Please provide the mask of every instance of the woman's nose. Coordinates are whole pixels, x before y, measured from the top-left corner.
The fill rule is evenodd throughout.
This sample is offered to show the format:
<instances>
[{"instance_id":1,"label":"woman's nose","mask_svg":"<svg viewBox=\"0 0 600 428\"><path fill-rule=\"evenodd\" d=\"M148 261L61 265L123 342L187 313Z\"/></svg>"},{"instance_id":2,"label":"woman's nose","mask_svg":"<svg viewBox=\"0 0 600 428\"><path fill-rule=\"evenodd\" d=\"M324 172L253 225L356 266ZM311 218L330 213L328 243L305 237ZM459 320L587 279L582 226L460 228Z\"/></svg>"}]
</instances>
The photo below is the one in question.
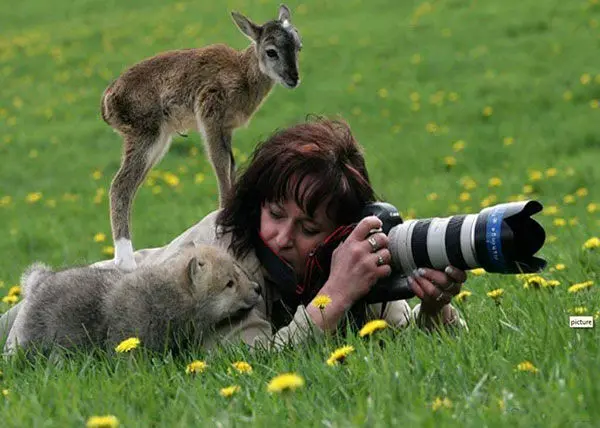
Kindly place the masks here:
<instances>
[{"instance_id":1,"label":"woman's nose","mask_svg":"<svg viewBox=\"0 0 600 428\"><path fill-rule=\"evenodd\" d=\"M281 228L278 232L276 239L277 244L280 248L284 248L290 246L292 243L292 230L291 226L287 225L282 227Z\"/></svg>"}]
</instances>

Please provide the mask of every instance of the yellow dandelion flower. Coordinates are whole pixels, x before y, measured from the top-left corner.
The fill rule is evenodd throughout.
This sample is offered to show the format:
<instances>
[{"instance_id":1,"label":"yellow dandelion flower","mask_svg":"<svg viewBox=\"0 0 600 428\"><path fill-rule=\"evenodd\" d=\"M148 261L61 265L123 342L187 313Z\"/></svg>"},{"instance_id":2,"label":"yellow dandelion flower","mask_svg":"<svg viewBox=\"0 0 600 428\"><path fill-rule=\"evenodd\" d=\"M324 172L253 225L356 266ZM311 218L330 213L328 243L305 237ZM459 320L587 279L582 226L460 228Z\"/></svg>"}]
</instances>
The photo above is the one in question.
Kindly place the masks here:
<instances>
[{"instance_id":1,"label":"yellow dandelion flower","mask_svg":"<svg viewBox=\"0 0 600 428\"><path fill-rule=\"evenodd\" d=\"M113 415L107 415L103 416L93 416L88 419L86 425L87 428L115 428L119 425L119 421L117 417Z\"/></svg>"},{"instance_id":2,"label":"yellow dandelion flower","mask_svg":"<svg viewBox=\"0 0 600 428\"><path fill-rule=\"evenodd\" d=\"M554 235L548 235L547 240L548 243L552 243L556 241L557 241L558 238Z\"/></svg>"},{"instance_id":3,"label":"yellow dandelion flower","mask_svg":"<svg viewBox=\"0 0 600 428\"><path fill-rule=\"evenodd\" d=\"M566 225L566 220L562 218L555 218L553 222L554 226L561 227Z\"/></svg>"},{"instance_id":4,"label":"yellow dandelion flower","mask_svg":"<svg viewBox=\"0 0 600 428\"><path fill-rule=\"evenodd\" d=\"M10 393L9 389L2 389L2 394L4 397L8 397Z\"/></svg>"},{"instance_id":5,"label":"yellow dandelion flower","mask_svg":"<svg viewBox=\"0 0 600 428\"><path fill-rule=\"evenodd\" d=\"M93 238L94 242L100 243L98 242L104 242L106 238L106 235L103 233L96 233Z\"/></svg>"},{"instance_id":6,"label":"yellow dandelion flower","mask_svg":"<svg viewBox=\"0 0 600 428\"><path fill-rule=\"evenodd\" d=\"M444 162L447 167L452 167L456 165L457 163L457 161L455 157L451 156L448 156L444 157Z\"/></svg>"},{"instance_id":7,"label":"yellow dandelion flower","mask_svg":"<svg viewBox=\"0 0 600 428\"><path fill-rule=\"evenodd\" d=\"M534 189L532 185L526 184L528 185L524 185L522 191L523 189L523 193L528 194L529 194L533 193Z\"/></svg>"},{"instance_id":8,"label":"yellow dandelion flower","mask_svg":"<svg viewBox=\"0 0 600 428\"><path fill-rule=\"evenodd\" d=\"M595 109L596 109L600 108L600 101L598 99L594 99L589 102L590 108Z\"/></svg>"},{"instance_id":9,"label":"yellow dandelion flower","mask_svg":"<svg viewBox=\"0 0 600 428\"><path fill-rule=\"evenodd\" d=\"M596 237L589 238L591 239L586 240L582 247L585 249L592 249L599 248L600 246L600 238Z\"/></svg>"},{"instance_id":10,"label":"yellow dandelion flower","mask_svg":"<svg viewBox=\"0 0 600 428\"><path fill-rule=\"evenodd\" d=\"M483 208L490 206L496 202L497 198L497 196L495 195L490 195L482 200L480 204Z\"/></svg>"},{"instance_id":11,"label":"yellow dandelion flower","mask_svg":"<svg viewBox=\"0 0 600 428\"><path fill-rule=\"evenodd\" d=\"M21 294L21 288L19 285L15 285L10 288L8 292L8 296L20 296Z\"/></svg>"},{"instance_id":12,"label":"yellow dandelion flower","mask_svg":"<svg viewBox=\"0 0 600 428\"><path fill-rule=\"evenodd\" d=\"M219 394L224 397L228 398L232 396L236 393L240 391L240 386L236 385L232 386L231 386L220 389Z\"/></svg>"},{"instance_id":13,"label":"yellow dandelion flower","mask_svg":"<svg viewBox=\"0 0 600 428\"><path fill-rule=\"evenodd\" d=\"M2 298L2 302L11 305L13 305L18 302L19 298L18 296L14 295L7 295Z\"/></svg>"},{"instance_id":14,"label":"yellow dandelion flower","mask_svg":"<svg viewBox=\"0 0 600 428\"><path fill-rule=\"evenodd\" d=\"M453 150L456 152L462 151L465 148L466 144L464 140L459 140L453 143Z\"/></svg>"},{"instance_id":15,"label":"yellow dandelion flower","mask_svg":"<svg viewBox=\"0 0 600 428\"><path fill-rule=\"evenodd\" d=\"M565 195L563 198L563 202L566 204L573 204L575 201L575 197L572 195Z\"/></svg>"},{"instance_id":16,"label":"yellow dandelion flower","mask_svg":"<svg viewBox=\"0 0 600 428\"><path fill-rule=\"evenodd\" d=\"M557 270L561 271L566 269L566 265L562 263L559 263L554 266L556 270Z\"/></svg>"},{"instance_id":17,"label":"yellow dandelion flower","mask_svg":"<svg viewBox=\"0 0 600 428\"><path fill-rule=\"evenodd\" d=\"M113 256L114 254L114 247L112 246L104 246L102 249L102 253L108 256Z\"/></svg>"},{"instance_id":18,"label":"yellow dandelion flower","mask_svg":"<svg viewBox=\"0 0 600 428\"><path fill-rule=\"evenodd\" d=\"M316 308L323 309L327 307L332 301L332 300L329 296L325 295L318 295L313 299L312 303Z\"/></svg>"},{"instance_id":19,"label":"yellow dandelion flower","mask_svg":"<svg viewBox=\"0 0 600 428\"><path fill-rule=\"evenodd\" d=\"M570 309L569 312L576 315L582 315L588 312L588 311L587 307L582 306L578 306Z\"/></svg>"},{"instance_id":20,"label":"yellow dandelion flower","mask_svg":"<svg viewBox=\"0 0 600 428\"><path fill-rule=\"evenodd\" d=\"M581 187L583 188L578 188L575 193L579 197L584 197L588 195L588 193L589 193L587 188Z\"/></svg>"},{"instance_id":21,"label":"yellow dandelion flower","mask_svg":"<svg viewBox=\"0 0 600 428\"><path fill-rule=\"evenodd\" d=\"M533 275L535 276L528 277L525 282L524 284L524 288L534 288L538 289L545 286L545 285L547 281L542 277L538 275Z\"/></svg>"},{"instance_id":22,"label":"yellow dandelion flower","mask_svg":"<svg viewBox=\"0 0 600 428\"><path fill-rule=\"evenodd\" d=\"M157 195L161 193L162 191L162 187L158 185L154 186L153 185L151 192L152 190L152 194Z\"/></svg>"},{"instance_id":23,"label":"yellow dandelion flower","mask_svg":"<svg viewBox=\"0 0 600 428\"><path fill-rule=\"evenodd\" d=\"M553 167L546 170L545 173L547 177L553 177L557 175L558 173L558 169Z\"/></svg>"},{"instance_id":24,"label":"yellow dandelion flower","mask_svg":"<svg viewBox=\"0 0 600 428\"><path fill-rule=\"evenodd\" d=\"M573 92L569 90L568 90L563 93L563 100L566 101L571 101L573 97Z\"/></svg>"},{"instance_id":25,"label":"yellow dandelion flower","mask_svg":"<svg viewBox=\"0 0 600 428\"><path fill-rule=\"evenodd\" d=\"M559 207L555 205L550 205L546 207L543 213L544 215L549 216L558 214L559 211Z\"/></svg>"},{"instance_id":26,"label":"yellow dandelion flower","mask_svg":"<svg viewBox=\"0 0 600 428\"><path fill-rule=\"evenodd\" d=\"M277 376L272 379L267 386L268 392L273 393L275 392L279 393L287 391L292 391L304 386L305 382L303 378L297 374L293 373L285 373Z\"/></svg>"},{"instance_id":27,"label":"yellow dandelion flower","mask_svg":"<svg viewBox=\"0 0 600 428\"><path fill-rule=\"evenodd\" d=\"M139 338L133 337L122 341L119 344L115 349L115 351L119 353L123 353L128 352L137 348L140 344L141 343Z\"/></svg>"},{"instance_id":28,"label":"yellow dandelion flower","mask_svg":"<svg viewBox=\"0 0 600 428\"><path fill-rule=\"evenodd\" d=\"M163 179L168 186L174 187L178 186L180 183L180 179L174 174L169 172L165 172L163 176Z\"/></svg>"},{"instance_id":29,"label":"yellow dandelion flower","mask_svg":"<svg viewBox=\"0 0 600 428\"><path fill-rule=\"evenodd\" d=\"M12 201L12 197L7 195L0 198L0 207L6 206L10 205Z\"/></svg>"},{"instance_id":30,"label":"yellow dandelion flower","mask_svg":"<svg viewBox=\"0 0 600 428\"><path fill-rule=\"evenodd\" d=\"M537 373L539 370L529 361L524 361L520 363L519 363L516 368L519 371L524 371L533 373Z\"/></svg>"},{"instance_id":31,"label":"yellow dandelion flower","mask_svg":"<svg viewBox=\"0 0 600 428\"><path fill-rule=\"evenodd\" d=\"M92 178L95 180L100 180L102 177L103 176L101 171L99 170L94 170L92 174Z\"/></svg>"},{"instance_id":32,"label":"yellow dandelion flower","mask_svg":"<svg viewBox=\"0 0 600 428\"><path fill-rule=\"evenodd\" d=\"M498 187L502 185L502 180L498 177L493 177L489 179L488 184L489 187Z\"/></svg>"},{"instance_id":33,"label":"yellow dandelion flower","mask_svg":"<svg viewBox=\"0 0 600 428\"><path fill-rule=\"evenodd\" d=\"M231 364L234 369L243 374L250 374L254 371L253 370L252 366L248 363L243 361L237 361L239 362L234 362Z\"/></svg>"},{"instance_id":34,"label":"yellow dandelion flower","mask_svg":"<svg viewBox=\"0 0 600 428\"><path fill-rule=\"evenodd\" d=\"M472 275L479 276L486 274L486 273L485 269L481 268L476 268L469 271Z\"/></svg>"},{"instance_id":35,"label":"yellow dandelion flower","mask_svg":"<svg viewBox=\"0 0 600 428\"><path fill-rule=\"evenodd\" d=\"M541 180L543 177L542 171L534 170L529 172L529 180L533 182Z\"/></svg>"},{"instance_id":36,"label":"yellow dandelion flower","mask_svg":"<svg viewBox=\"0 0 600 428\"><path fill-rule=\"evenodd\" d=\"M185 370L186 374L192 374L201 373L205 371L208 366L207 362L196 360L187 365Z\"/></svg>"},{"instance_id":37,"label":"yellow dandelion flower","mask_svg":"<svg viewBox=\"0 0 600 428\"><path fill-rule=\"evenodd\" d=\"M568 224L572 226L574 226L578 224L579 224L578 218L576 217L572 217L574 218L569 219Z\"/></svg>"},{"instance_id":38,"label":"yellow dandelion flower","mask_svg":"<svg viewBox=\"0 0 600 428\"><path fill-rule=\"evenodd\" d=\"M545 288L552 288L556 287L560 285L560 281L556 280L547 280L542 286Z\"/></svg>"},{"instance_id":39,"label":"yellow dandelion flower","mask_svg":"<svg viewBox=\"0 0 600 428\"><path fill-rule=\"evenodd\" d=\"M355 348L352 346L345 346L335 350L326 361L327 365L332 366L339 364L343 364L349 354L355 351Z\"/></svg>"},{"instance_id":40,"label":"yellow dandelion flower","mask_svg":"<svg viewBox=\"0 0 600 428\"><path fill-rule=\"evenodd\" d=\"M591 81L591 75L588 73L583 73L585 74L581 75L580 80L581 84L586 85L590 83Z\"/></svg>"},{"instance_id":41,"label":"yellow dandelion flower","mask_svg":"<svg viewBox=\"0 0 600 428\"><path fill-rule=\"evenodd\" d=\"M455 299L457 302L461 302L465 300L472 295L472 292L471 292L467 290L463 290L457 295L456 295Z\"/></svg>"},{"instance_id":42,"label":"yellow dandelion flower","mask_svg":"<svg viewBox=\"0 0 600 428\"><path fill-rule=\"evenodd\" d=\"M462 202L465 202L471 200L471 196L470 193L466 192L462 192L459 196L459 200Z\"/></svg>"},{"instance_id":43,"label":"yellow dandelion flower","mask_svg":"<svg viewBox=\"0 0 600 428\"><path fill-rule=\"evenodd\" d=\"M594 320L596 320L600 318L600 311L597 311L594 315Z\"/></svg>"},{"instance_id":44,"label":"yellow dandelion flower","mask_svg":"<svg viewBox=\"0 0 600 428\"><path fill-rule=\"evenodd\" d=\"M455 92L450 92L448 95L448 100L452 102L454 102L458 100L459 98L459 94Z\"/></svg>"},{"instance_id":45,"label":"yellow dandelion flower","mask_svg":"<svg viewBox=\"0 0 600 428\"><path fill-rule=\"evenodd\" d=\"M427 195L427 200L430 201L434 201L438 199L439 197L437 193L431 193Z\"/></svg>"},{"instance_id":46,"label":"yellow dandelion flower","mask_svg":"<svg viewBox=\"0 0 600 428\"><path fill-rule=\"evenodd\" d=\"M442 400L440 397L436 397L432 404L432 409L433 411L437 411L443 408L447 408L448 409L452 408L452 402L446 397L445 396Z\"/></svg>"},{"instance_id":47,"label":"yellow dandelion flower","mask_svg":"<svg viewBox=\"0 0 600 428\"><path fill-rule=\"evenodd\" d=\"M586 281L582 283L577 283L569 287L568 290L569 293L574 293L579 292L583 290L585 290L589 288L593 285L593 281L589 280L591 281Z\"/></svg>"},{"instance_id":48,"label":"yellow dandelion flower","mask_svg":"<svg viewBox=\"0 0 600 428\"><path fill-rule=\"evenodd\" d=\"M39 201L42 197L42 193L40 192L32 192L27 195L25 200L26 200L27 203L35 203Z\"/></svg>"},{"instance_id":49,"label":"yellow dandelion flower","mask_svg":"<svg viewBox=\"0 0 600 428\"><path fill-rule=\"evenodd\" d=\"M495 289L486 293L488 297L489 297L495 300L501 298L504 293L504 289L500 288L501 289Z\"/></svg>"},{"instance_id":50,"label":"yellow dandelion flower","mask_svg":"<svg viewBox=\"0 0 600 428\"><path fill-rule=\"evenodd\" d=\"M463 177L465 178L461 179L461 183L465 189L466 190L472 190L476 188L478 186L477 185L476 181L469 177Z\"/></svg>"},{"instance_id":51,"label":"yellow dandelion flower","mask_svg":"<svg viewBox=\"0 0 600 428\"><path fill-rule=\"evenodd\" d=\"M387 98L389 94L388 90L385 88L380 88L378 91L378 96L381 98Z\"/></svg>"},{"instance_id":52,"label":"yellow dandelion flower","mask_svg":"<svg viewBox=\"0 0 600 428\"><path fill-rule=\"evenodd\" d=\"M503 143L505 146L509 146L513 144L514 144L514 138L512 137L506 137L503 139Z\"/></svg>"},{"instance_id":53,"label":"yellow dandelion flower","mask_svg":"<svg viewBox=\"0 0 600 428\"><path fill-rule=\"evenodd\" d=\"M598 204L594 203L589 203L586 208L587 212L590 213L594 213L598 211L600 209ZM1 203L0 205L1 207Z\"/></svg>"},{"instance_id":54,"label":"yellow dandelion flower","mask_svg":"<svg viewBox=\"0 0 600 428\"><path fill-rule=\"evenodd\" d=\"M493 113L493 108L490 106L485 106L482 111L482 115L485 117L490 117Z\"/></svg>"},{"instance_id":55,"label":"yellow dandelion flower","mask_svg":"<svg viewBox=\"0 0 600 428\"><path fill-rule=\"evenodd\" d=\"M361 337L368 336L372 335L373 333L379 330L385 329L385 328L389 326L385 320L374 320L367 323L363 326L359 332L359 336Z\"/></svg>"},{"instance_id":56,"label":"yellow dandelion flower","mask_svg":"<svg viewBox=\"0 0 600 428\"><path fill-rule=\"evenodd\" d=\"M205 179L205 175L202 173L197 173L196 175L195 173L194 182L195 184L199 184L203 183Z\"/></svg>"}]
</instances>

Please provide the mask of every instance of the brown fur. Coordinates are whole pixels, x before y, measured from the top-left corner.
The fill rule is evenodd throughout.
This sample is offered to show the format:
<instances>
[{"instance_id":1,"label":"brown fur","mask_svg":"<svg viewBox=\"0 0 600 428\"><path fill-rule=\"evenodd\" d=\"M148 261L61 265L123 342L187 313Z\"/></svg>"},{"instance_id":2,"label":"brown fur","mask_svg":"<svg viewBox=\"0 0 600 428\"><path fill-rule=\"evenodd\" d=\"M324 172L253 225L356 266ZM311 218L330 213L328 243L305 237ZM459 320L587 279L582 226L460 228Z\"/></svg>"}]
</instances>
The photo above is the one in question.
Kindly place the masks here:
<instances>
[{"instance_id":1,"label":"brown fur","mask_svg":"<svg viewBox=\"0 0 600 428\"><path fill-rule=\"evenodd\" d=\"M216 175L219 187L219 203L221 207L234 181L235 163L232 151L232 134L235 129L246 124L264 101L277 81L290 87L298 85L297 53L301 45L297 32L290 24L289 10L283 4L280 8L278 21L270 21L261 26L234 12L233 17L240 30L254 42L241 52L221 43L200 48L176 50L162 53L142 61L127 70L107 87L102 96L101 107L102 118L123 137L124 147L121 165L111 184L110 195L111 223L114 241L122 239L131 240L130 225L131 207L135 194L151 168L160 160L169 149L172 134L195 128L202 134L208 156ZM117 266L130 271L135 267L131 251L126 254L118 254L122 249L115 245ZM277 62L266 57L270 46L274 46L278 54ZM121 260L122 255L128 260Z\"/></svg>"}]
</instances>

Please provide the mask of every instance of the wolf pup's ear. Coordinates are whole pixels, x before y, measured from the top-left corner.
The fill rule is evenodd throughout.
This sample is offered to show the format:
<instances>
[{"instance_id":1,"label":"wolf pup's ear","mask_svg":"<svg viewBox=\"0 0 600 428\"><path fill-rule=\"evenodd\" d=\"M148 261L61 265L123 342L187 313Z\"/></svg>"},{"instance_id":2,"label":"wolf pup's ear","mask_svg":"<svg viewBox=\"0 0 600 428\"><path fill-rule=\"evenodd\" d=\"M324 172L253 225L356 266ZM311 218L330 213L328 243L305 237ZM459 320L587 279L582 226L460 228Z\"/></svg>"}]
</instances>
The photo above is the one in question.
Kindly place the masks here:
<instances>
[{"instance_id":1,"label":"wolf pup's ear","mask_svg":"<svg viewBox=\"0 0 600 428\"><path fill-rule=\"evenodd\" d=\"M188 265L188 274L189 278L192 283L195 276L201 271L204 266L205 262L201 260L196 257L192 257Z\"/></svg>"},{"instance_id":2,"label":"wolf pup's ear","mask_svg":"<svg viewBox=\"0 0 600 428\"><path fill-rule=\"evenodd\" d=\"M285 4L281 4L278 11L278 20L281 22L287 21L289 24L291 21L291 13L289 9Z\"/></svg>"}]
</instances>

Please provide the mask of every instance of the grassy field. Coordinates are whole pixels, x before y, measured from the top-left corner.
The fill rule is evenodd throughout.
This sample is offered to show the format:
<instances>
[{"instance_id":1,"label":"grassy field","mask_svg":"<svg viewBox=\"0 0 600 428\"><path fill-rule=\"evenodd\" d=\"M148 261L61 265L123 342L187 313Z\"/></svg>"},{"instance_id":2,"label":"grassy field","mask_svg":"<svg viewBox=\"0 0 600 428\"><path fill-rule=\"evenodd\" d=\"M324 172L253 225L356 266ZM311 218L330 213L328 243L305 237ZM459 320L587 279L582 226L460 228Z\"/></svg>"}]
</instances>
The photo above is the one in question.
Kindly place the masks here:
<instances>
[{"instance_id":1,"label":"grassy field","mask_svg":"<svg viewBox=\"0 0 600 428\"><path fill-rule=\"evenodd\" d=\"M243 349L227 349L218 354L194 353L175 360L145 354L143 349L115 359L83 356L57 365L1 360L0 424L4 426L82 426L93 415L115 415L123 426L259 426L298 423L308 426L569 426L596 426L600 415L600 329L569 329L569 314L599 315L600 248L583 248L588 239L600 236L600 56L600 2L593 0L559 1L507 0L387 1L329 0L288 3L303 40L300 67L302 83L295 91L277 87L249 125L234 135L237 160L242 164L256 143L275 129L303 120L309 113L347 118L365 150L375 189L409 219L473 212L497 203L528 198L540 200L546 208L538 218L547 231L547 241L540 254L550 262L541 277L560 282L555 287L525 288L523 279L506 275L472 275L464 288L473 294L458 304L471 329L467 334L429 336L414 328L394 334L387 330L368 340L351 333L344 341L329 340L279 355L251 355ZM92 0L1 2L0 8L0 295L7 295L27 265L36 259L59 267L111 258L107 187L120 162L121 140L98 116L103 88L126 67L159 51L222 42L242 49L248 42L233 24L228 12L235 8L259 22L275 17L278 3L263 1L190 2ZM137 194L132 218L135 247L162 246L217 206L216 183L197 134L176 138L171 150ZM296 372L306 381L304 387L284 396L267 392L267 384L277 373ZM346 344L356 347L343 367L330 367L324 362L336 347ZM231 361L245 360L255 368L250 376L227 373ZM197 359L210 364L205 372L194 377L185 373L186 364ZM241 390L228 399L219 395L220 388L238 384ZM505 289L498 305L485 292ZM571 285L593 283L581 292L569 292Z\"/></svg>"}]
</instances>

